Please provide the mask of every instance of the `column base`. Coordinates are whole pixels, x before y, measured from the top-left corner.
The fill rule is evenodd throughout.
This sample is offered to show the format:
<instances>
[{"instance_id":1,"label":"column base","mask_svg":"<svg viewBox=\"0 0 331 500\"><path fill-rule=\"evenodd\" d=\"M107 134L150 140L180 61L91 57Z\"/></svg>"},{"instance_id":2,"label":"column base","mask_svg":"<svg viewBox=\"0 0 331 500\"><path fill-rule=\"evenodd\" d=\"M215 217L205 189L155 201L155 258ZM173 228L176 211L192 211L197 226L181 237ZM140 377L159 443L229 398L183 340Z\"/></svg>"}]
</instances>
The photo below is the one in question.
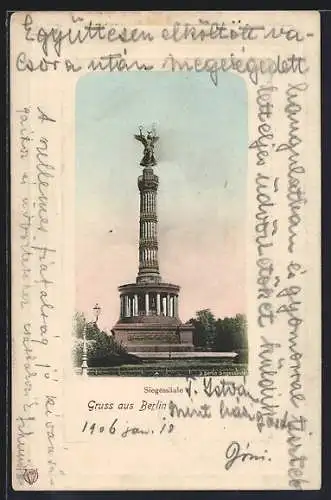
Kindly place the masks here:
<instances>
[{"instance_id":1,"label":"column base","mask_svg":"<svg viewBox=\"0 0 331 500\"><path fill-rule=\"evenodd\" d=\"M145 273L143 274L138 274L136 281L137 284L150 284L154 283L157 284L161 283L162 279L160 275L157 273Z\"/></svg>"}]
</instances>

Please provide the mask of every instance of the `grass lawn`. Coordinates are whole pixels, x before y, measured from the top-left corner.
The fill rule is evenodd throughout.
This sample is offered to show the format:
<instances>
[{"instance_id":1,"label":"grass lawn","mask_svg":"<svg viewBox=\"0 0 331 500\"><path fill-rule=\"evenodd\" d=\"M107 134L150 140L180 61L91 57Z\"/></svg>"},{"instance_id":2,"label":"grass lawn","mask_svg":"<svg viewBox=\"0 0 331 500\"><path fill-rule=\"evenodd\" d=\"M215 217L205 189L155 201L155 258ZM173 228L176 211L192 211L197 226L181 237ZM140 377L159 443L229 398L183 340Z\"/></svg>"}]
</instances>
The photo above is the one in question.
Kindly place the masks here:
<instances>
[{"instance_id":1,"label":"grass lawn","mask_svg":"<svg viewBox=\"0 0 331 500\"><path fill-rule=\"evenodd\" d=\"M192 376L203 376L242 375L247 374L247 364L243 363L232 363L216 360L198 360L163 360L132 365L123 365L115 367L111 367L89 368L89 375L106 376L140 376L144 377L155 376L159 377Z\"/></svg>"}]
</instances>

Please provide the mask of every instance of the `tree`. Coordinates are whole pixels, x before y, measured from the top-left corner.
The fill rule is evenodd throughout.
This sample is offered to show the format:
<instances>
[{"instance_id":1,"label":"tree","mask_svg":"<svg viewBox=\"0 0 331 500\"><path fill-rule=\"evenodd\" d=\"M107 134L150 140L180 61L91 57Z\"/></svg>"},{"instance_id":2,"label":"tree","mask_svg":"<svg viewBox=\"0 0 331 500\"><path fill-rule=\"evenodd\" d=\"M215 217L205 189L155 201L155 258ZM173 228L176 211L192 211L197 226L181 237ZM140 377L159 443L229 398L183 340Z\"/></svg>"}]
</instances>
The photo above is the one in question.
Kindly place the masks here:
<instances>
[{"instance_id":1,"label":"tree","mask_svg":"<svg viewBox=\"0 0 331 500\"><path fill-rule=\"evenodd\" d=\"M122 364L126 362L138 362L137 358L129 354L124 346L118 342L111 336L105 332L100 330L95 322L87 322L83 313L76 313L74 319L74 336L76 337L73 348L73 357L75 366L81 366L82 361L84 328L85 328L87 347L88 366L112 366Z\"/></svg>"},{"instance_id":2,"label":"tree","mask_svg":"<svg viewBox=\"0 0 331 500\"><path fill-rule=\"evenodd\" d=\"M196 348L205 349L211 349L218 352L235 352L240 355L235 359L239 362L246 362L248 350L247 331L247 325L246 318L242 313L232 317L219 318L216 320L214 315L209 308L204 310L197 311L196 316L189 321L194 325L193 337L193 342Z\"/></svg>"},{"instance_id":3,"label":"tree","mask_svg":"<svg viewBox=\"0 0 331 500\"><path fill-rule=\"evenodd\" d=\"M216 322L216 333L215 350L221 352L237 352L239 355L236 361L243 362L247 361L248 348L247 329L247 323L246 318L243 314L238 314L234 317L227 317L223 319L218 319Z\"/></svg>"},{"instance_id":4,"label":"tree","mask_svg":"<svg viewBox=\"0 0 331 500\"><path fill-rule=\"evenodd\" d=\"M76 311L73 319L74 325L73 331L74 335L78 338L83 338L83 334L85 323L86 325L86 320L84 314Z\"/></svg>"},{"instance_id":5,"label":"tree","mask_svg":"<svg viewBox=\"0 0 331 500\"><path fill-rule=\"evenodd\" d=\"M216 331L215 327L216 323L215 317L212 312L208 309L196 311L196 318L191 319L190 321L194 326L193 338L193 342L196 347L211 349L214 347Z\"/></svg>"},{"instance_id":6,"label":"tree","mask_svg":"<svg viewBox=\"0 0 331 500\"><path fill-rule=\"evenodd\" d=\"M230 352L232 349L232 326L230 318L226 318L222 319L218 318L216 322L216 330L215 349L216 351L225 352Z\"/></svg>"},{"instance_id":7,"label":"tree","mask_svg":"<svg viewBox=\"0 0 331 500\"><path fill-rule=\"evenodd\" d=\"M201 348L201 349L206 347L206 332L205 327L195 318L193 318L188 321L194 326L193 333L193 343L196 348Z\"/></svg>"}]
</instances>

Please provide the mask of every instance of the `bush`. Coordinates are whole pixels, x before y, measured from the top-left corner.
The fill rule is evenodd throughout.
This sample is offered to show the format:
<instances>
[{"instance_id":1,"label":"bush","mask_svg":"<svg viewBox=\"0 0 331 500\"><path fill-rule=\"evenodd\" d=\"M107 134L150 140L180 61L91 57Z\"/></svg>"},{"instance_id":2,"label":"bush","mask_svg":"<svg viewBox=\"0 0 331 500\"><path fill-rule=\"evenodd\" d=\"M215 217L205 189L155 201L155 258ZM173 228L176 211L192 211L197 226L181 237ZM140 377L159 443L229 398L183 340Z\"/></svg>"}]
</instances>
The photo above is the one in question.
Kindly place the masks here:
<instances>
[{"instance_id":1,"label":"bush","mask_svg":"<svg viewBox=\"0 0 331 500\"><path fill-rule=\"evenodd\" d=\"M86 332L87 352L87 360L88 366L93 367L100 366L98 367L117 366L123 363L131 363L140 362L140 360L134 356L130 355L122 344L116 341L113 337L102 331L98 327L95 323L87 323L84 317L81 313L77 313L75 317L74 334L75 338L73 348L73 361L75 367L80 367L82 363L83 345L83 341L84 327Z\"/></svg>"}]
</instances>

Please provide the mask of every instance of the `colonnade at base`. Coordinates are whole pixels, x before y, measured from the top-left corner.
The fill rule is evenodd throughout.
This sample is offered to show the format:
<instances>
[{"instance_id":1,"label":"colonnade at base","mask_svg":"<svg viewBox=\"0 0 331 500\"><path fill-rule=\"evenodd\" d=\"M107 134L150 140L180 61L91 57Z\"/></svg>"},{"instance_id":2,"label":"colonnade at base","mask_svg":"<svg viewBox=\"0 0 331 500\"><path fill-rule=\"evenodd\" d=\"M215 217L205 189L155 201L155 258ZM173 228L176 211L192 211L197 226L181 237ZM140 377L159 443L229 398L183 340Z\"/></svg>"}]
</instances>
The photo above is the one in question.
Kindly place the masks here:
<instances>
[{"instance_id":1,"label":"colonnade at base","mask_svg":"<svg viewBox=\"0 0 331 500\"><path fill-rule=\"evenodd\" d=\"M143 315L152 315L174 317L178 317L178 295L170 293L147 292L144 294L132 294L129 293L120 295L120 314L121 318L131 317Z\"/></svg>"}]
</instances>

